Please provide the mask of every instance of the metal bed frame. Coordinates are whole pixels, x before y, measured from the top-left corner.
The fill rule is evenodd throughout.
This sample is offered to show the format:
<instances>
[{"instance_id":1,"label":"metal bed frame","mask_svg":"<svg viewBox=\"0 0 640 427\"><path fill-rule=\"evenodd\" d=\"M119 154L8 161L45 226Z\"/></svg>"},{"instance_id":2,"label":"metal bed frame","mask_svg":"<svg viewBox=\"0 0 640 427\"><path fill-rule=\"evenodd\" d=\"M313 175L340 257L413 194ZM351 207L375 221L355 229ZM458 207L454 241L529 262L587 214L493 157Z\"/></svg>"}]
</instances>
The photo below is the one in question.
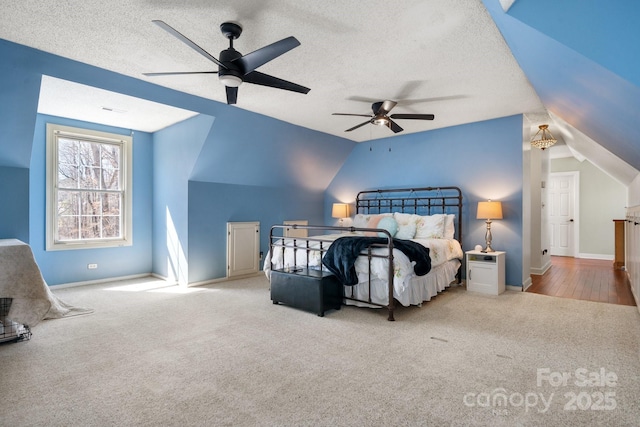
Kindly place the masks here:
<instances>
[{"instance_id":1,"label":"metal bed frame","mask_svg":"<svg viewBox=\"0 0 640 427\"><path fill-rule=\"evenodd\" d=\"M454 214L456 218L455 229L455 236L462 246L462 192L458 187L449 186L445 187L432 187L368 190L359 192L356 198L356 214L377 214L397 212L410 213L421 215L444 214ZM284 254L286 248L293 249L294 259L294 267L282 267L281 271L293 273L301 265L309 266L309 255L311 251L319 251L321 258L327 250L331 243L318 236L302 237L290 237L283 239L286 228L311 230L321 232L331 231L370 232L387 234L387 244L373 244L359 255L368 257L370 272L372 258L387 258L389 263L388 284L389 299L386 305L371 301L371 280L369 279L368 301L354 298L353 287L350 295L343 295L345 299L381 307L388 309L388 321L394 321L394 315L395 303L393 293L393 277L394 271L393 258L393 239L387 230L367 228L305 225L272 225L270 232L270 249L269 254L273 254L275 249L280 247ZM300 265L296 258L299 249L305 250L306 258ZM375 254L371 251L375 248L386 248L385 255ZM309 242L319 242L319 248L309 248ZM459 269L456 275L457 283L461 283L461 272ZM304 245L297 246L303 240ZM268 259L272 269L271 258ZM323 269L322 263L318 268Z\"/></svg>"}]
</instances>

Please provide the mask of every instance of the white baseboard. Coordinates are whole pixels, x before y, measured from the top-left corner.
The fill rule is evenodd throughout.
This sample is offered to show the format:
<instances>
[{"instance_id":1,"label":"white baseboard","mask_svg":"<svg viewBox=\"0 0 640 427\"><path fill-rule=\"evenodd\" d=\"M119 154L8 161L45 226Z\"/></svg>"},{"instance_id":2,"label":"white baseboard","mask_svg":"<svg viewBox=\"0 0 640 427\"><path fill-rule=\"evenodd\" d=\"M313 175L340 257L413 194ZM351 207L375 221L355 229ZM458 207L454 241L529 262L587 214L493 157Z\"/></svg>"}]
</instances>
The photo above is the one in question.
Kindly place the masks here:
<instances>
[{"instance_id":1,"label":"white baseboard","mask_svg":"<svg viewBox=\"0 0 640 427\"><path fill-rule=\"evenodd\" d=\"M134 279L146 277L151 277L168 282L172 282L172 284L179 285L175 280L170 280L166 277L155 273L144 273L142 274L107 278L88 281L74 282L49 286L50 290L92 285L109 282ZM258 276L265 273L261 271L260 272L248 275L230 278L226 277L222 278L190 283L186 286L189 287L202 286L211 284Z\"/></svg>"},{"instance_id":2,"label":"white baseboard","mask_svg":"<svg viewBox=\"0 0 640 427\"><path fill-rule=\"evenodd\" d=\"M608 260L613 261L614 259L614 255L604 254L595 254L583 253L579 253L576 257L578 258L589 259L604 260Z\"/></svg>"},{"instance_id":3,"label":"white baseboard","mask_svg":"<svg viewBox=\"0 0 640 427\"><path fill-rule=\"evenodd\" d=\"M540 268L530 268L530 274L539 275L543 275L551 266L552 264L550 259L545 265Z\"/></svg>"},{"instance_id":4,"label":"white baseboard","mask_svg":"<svg viewBox=\"0 0 640 427\"><path fill-rule=\"evenodd\" d=\"M91 285L115 281L126 280L152 276L158 277L150 273L143 273L143 274L115 277L88 281L74 282L64 284L52 285L49 286L50 289L59 289L75 287Z\"/></svg>"},{"instance_id":5,"label":"white baseboard","mask_svg":"<svg viewBox=\"0 0 640 427\"><path fill-rule=\"evenodd\" d=\"M266 274L262 271L258 271L260 272L234 277L225 277L221 278L189 283L187 286L190 287L202 286L211 284L230 281L248 278Z\"/></svg>"}]
</instances>

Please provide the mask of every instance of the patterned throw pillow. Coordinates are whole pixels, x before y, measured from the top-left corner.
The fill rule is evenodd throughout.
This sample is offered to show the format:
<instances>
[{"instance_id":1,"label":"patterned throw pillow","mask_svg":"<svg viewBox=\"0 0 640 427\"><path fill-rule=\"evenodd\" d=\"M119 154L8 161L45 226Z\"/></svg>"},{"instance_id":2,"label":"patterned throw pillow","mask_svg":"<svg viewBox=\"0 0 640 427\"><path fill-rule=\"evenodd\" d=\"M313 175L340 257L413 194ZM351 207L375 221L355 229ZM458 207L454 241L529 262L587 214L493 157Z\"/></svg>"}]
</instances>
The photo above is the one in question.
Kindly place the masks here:
<instances>
[{"instance_id":1,"label":"patterned throw pillow","mask_svg":"<svg viewBox=\"0 0 640 427\"><path fill-rule=\"evenodd\" d=\"M372 215L369 220L367 224L366 228L378 228L379 223L383 217L384 216L378 215ZM368 236L375 237L377 233L373 232L365 232L365 235Z\"/></svg>"}]
</instances>

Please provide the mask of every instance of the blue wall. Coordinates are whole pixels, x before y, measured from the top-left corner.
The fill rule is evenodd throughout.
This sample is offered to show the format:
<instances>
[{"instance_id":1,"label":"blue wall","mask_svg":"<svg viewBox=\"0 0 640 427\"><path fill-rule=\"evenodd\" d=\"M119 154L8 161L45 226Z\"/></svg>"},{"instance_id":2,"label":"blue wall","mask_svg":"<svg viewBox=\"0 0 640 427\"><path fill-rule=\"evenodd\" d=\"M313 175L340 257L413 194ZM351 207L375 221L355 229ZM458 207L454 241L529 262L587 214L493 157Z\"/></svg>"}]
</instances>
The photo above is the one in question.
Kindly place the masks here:
<instances>
[{"instance_id":1,"label":"blue wall","mask_svg":"<svg viewBox=\"0 0 640 427\"><path fill-rule=\"evenodd\" d=\"M506 14L497 0L482 0L520 66L547 110L640 171L640 128L637 124L640 107L640 44L640 27L636 24L640 3L636 1L578 0L517 0ZM570 142L573 132L569 126L564 133L564 137Z\"/></svg>"},{"instance_id":2,"label":"blue wall","mask_svg":"<svg viewBox=\"0 0 640 427\"><path fill-rule=\"evenodd\" d=\"M46 225L45 221L46 203L46 123L51 123L125 135L129 135L131 130L118 128L45 115L37 115L33 144L29 190L30 208L28 212L30 235L29 242L44 277L49 285L151 273L152 167L152 144L151 134L135 130L133 136L133 246L80 250L68 250L46 251ZM90 263L97 263L99 268L90 270L86 266Z\"/></svg>"},{"instance_id":3,"label":"blue wall","mask_svg":"<svg viewBox=\"0 0 640 427\"><path fill-rule=\"evenodd\" d=\"M188 208L188 180L215 119L205 115L200 115L154 133L153 211L153 272L168 279L177 281L182 284L188 284L189 269L188 234L189 227Z\"/></svg>"},{"instance_id":4,"label":"blue wall","mask_svg":"<svg viewBox=\"0 0 640 427\"><path fill-rule=\"evenodd\" d=\"M0 206L0 239L18 239L25 242L29 242L29 218L26 214L29 210L29 169L25 168L7 167L0 166L0 199L4 201Z\"/></svg>"},{"instance_id":5,"label":"blue wall","mask_svg":"<svg viewBox=\"0 0 640 427\"><path fill-rule=\"evenodd\" d=\"M640 86L640 45L638 41L639 30L637 21L640 14L640 1L582 0L516 0L509 10L508 14L594 61L637 86ZM546 62L547 65L554 62Z\"/></svg>"},{"instance_id":6,"label":"blue wall","mask_svg":"<svg viewBox=\"0 0 640 427\"><path fill-rule=\"evenodd\" d=\"M336 201L353 203L358 191L369 189L438 186L458 186L463 192L463 250L470 250L477 244L483 244L486 227L484 221L475 219L477 202L489 199L503 201L504 220L495 221L492 226L494 249L507 251L506 276L507 285L522 286L522 198L523 166L522 143L522 115L384 139L360 144L353 151L327 190L324 209L326 223L331 222L331 204ZM490 134L490 139L481 137Z\"/></svg>"},{"instance_id":7,"label":"blue wall","mask_svg":"<svg viewBox=\"0 0 640 427\"><path fill-rule=\"evenodd\" d=\"M323 191L314 191L292 187L268 187L222 184L192 181L189 184L189 281L192 283L226 276L226 223L260 221L260 249L265 255L268 251L270 226L281 223L285 220L294 220L307 219L310 224L323 224Z\"/></svg>"}]
</instances>

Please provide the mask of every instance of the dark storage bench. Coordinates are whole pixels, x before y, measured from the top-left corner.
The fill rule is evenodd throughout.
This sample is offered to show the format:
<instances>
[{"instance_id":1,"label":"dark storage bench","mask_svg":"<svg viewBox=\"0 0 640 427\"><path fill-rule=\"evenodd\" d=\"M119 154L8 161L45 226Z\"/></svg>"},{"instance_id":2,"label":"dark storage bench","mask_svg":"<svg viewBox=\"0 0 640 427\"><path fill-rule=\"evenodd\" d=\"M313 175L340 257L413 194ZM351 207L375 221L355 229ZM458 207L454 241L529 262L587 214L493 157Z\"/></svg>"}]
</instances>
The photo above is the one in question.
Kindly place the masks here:
<instances>
[{"instance_id":1,"label":"dark storage bench","mask_svg":"<svg viewBox=\"0 0 640 427\"><path fill-rule=\"evenodd\" d=\"M303 268L285 268L271 271L271 298L274 304L282 303L297 308L313 312L322 317L327 309L340 309L343 298L343 286L332 273L326 270L318 270Z\"/></svg>"}]
</instances>

